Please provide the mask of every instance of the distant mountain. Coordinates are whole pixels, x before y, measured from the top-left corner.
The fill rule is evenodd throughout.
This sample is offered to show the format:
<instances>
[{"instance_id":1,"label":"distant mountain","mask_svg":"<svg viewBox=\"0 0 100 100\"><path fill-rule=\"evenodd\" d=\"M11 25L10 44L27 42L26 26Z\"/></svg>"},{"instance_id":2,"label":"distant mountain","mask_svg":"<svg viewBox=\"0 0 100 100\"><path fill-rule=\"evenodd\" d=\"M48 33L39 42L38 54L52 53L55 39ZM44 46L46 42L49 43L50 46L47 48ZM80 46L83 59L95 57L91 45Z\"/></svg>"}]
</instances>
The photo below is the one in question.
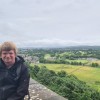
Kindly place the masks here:
<instances>
[{"instance_id":1,"label":"distant mountain","mask_svg":"<svg viewBox=\"0 0 100 100\"><path fill-rule=\"evenodd\" d=\"M84 50L91 49L96 50L100 50L100 46L72 46L60 47L56 47L58 46L53 47L47 46L49 47L28 47L18 48L21 49L63 49L61 48L66 49L76 50L74 49L78 50L76 49L80 50Z\"/></svg>"}]
</instances>

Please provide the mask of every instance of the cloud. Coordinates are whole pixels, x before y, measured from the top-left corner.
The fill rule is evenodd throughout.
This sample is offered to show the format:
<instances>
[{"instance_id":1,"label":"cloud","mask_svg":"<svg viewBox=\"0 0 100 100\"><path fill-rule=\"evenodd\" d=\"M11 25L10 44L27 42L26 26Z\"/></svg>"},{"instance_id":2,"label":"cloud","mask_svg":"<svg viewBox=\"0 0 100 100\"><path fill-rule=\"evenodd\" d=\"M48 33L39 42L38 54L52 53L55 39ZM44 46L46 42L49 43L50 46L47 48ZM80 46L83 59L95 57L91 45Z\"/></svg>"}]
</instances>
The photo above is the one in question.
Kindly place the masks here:
<instances>
[{"instance_id":1,"label":"cloud","mask_svg":"<svg viewBox=\"0 0 100 100\"><path fill-rule=\"evenodd\" d=\"M98 41L91 41L93 42L89 41L82 41L68 40L54 39L43 39L39 40L33 40L27 41L23 41L20 43L21 42L17 42L18 47L37 47L35 48L46 47L62 47L73 46L77 45L75 46L87 45L87 44L91 46L96 45ZM21 44L22 44L24 45L22 46Z\"/></svg>"},{"instance_id":2,"label":"cloud","mask_svg":"<svg viewBox=\"0 0 100 100\"><path fill-rule=\"evenodd\" d=\"M30 45L38 47L43 46L57 46L76 45L85 45L83 44L92 45L100 45L99 35L100 31L100 15L99 11L100 7L100 1L98 0L6 0L1 0L0 3L0 42L1 42L9 40L16 42L19 46L30 46Z\"/></svg>"}]
</instances>

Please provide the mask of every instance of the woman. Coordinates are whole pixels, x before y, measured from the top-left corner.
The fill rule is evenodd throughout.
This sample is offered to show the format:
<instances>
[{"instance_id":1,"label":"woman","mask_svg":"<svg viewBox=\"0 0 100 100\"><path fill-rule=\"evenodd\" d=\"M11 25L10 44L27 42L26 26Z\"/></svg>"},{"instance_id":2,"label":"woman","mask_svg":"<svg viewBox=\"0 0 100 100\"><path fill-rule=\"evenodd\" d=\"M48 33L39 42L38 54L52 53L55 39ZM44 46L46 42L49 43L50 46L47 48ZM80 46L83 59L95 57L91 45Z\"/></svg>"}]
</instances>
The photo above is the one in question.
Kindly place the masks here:
<instances>
[{"instance_id":1,"label":"woman","mask_svg":"<svg viewBox=\"0 0 100 100\"><path fill-rule=\"evenodd\" d=\"M19 56L17 56L17 50L16 45L12 42L5 42L1 44L0 49L0 58L1 56L0 61L0 100L24 100L25 94L26 96L28 92L29 82L30 77L27 66L23 63L25 62L23 58Z\"/></svg>"}]
</instances>

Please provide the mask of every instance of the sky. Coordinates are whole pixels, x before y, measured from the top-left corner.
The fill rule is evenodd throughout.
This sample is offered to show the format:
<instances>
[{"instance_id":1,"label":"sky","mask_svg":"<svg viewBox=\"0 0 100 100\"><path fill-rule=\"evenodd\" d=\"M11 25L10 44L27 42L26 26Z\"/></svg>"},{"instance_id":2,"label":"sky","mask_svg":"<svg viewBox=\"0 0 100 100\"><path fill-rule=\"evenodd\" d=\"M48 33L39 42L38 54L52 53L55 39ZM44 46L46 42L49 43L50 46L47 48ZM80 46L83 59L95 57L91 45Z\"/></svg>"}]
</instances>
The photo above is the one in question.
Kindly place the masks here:
<instances>
[{"instance_id":1,"label":"sky","mask_svg":"<svg viewBox=\"0 0 100 100\"><path fill-rule=\"evenodd\" d=\"M0 0L0 43L2 43L6 41L12 41L19 47L55 47L72 46L87 45L94 46L92 45L100 46L100 5L100 0Z\"/></svg>"}]
</instances>

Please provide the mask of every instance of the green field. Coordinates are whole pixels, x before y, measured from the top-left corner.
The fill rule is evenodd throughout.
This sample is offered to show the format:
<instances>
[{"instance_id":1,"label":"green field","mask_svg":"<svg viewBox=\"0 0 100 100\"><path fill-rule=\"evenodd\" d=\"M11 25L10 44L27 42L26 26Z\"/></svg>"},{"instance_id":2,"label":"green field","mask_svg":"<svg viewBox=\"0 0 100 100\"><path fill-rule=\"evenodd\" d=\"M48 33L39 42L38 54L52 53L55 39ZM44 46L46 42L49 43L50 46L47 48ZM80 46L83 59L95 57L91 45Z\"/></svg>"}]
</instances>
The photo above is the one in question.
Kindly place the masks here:
<instances>
[{"instance_id":1,"label":"green field","mask_svg":"<svg viewBox=\"0 0 100 100\"><path fill-rule=\"evenodd\" d=\"M69 74L74 74L74 75L78 77L76 78L79 78L81 80L86 82L86 83L94 88L99 90L100 92L100 68L97 68L85 66L76 66L72 65L60 64L39 64L37 65L41 67L42 66L46 66L48 69L53 70L56 72L63 70L67 72ZM31 64L32 67L34 64Z\"/></svg>"},{"instance_id":2,"label":"green field","mask_svg":"<svg viewBox=\"0 0 100 100\"><path fill-rule=\"evenodd\" d=\"M50 54L46 54L44 57L44 59L47 59L51 57Z\"/></svg>"}]
</instances>

